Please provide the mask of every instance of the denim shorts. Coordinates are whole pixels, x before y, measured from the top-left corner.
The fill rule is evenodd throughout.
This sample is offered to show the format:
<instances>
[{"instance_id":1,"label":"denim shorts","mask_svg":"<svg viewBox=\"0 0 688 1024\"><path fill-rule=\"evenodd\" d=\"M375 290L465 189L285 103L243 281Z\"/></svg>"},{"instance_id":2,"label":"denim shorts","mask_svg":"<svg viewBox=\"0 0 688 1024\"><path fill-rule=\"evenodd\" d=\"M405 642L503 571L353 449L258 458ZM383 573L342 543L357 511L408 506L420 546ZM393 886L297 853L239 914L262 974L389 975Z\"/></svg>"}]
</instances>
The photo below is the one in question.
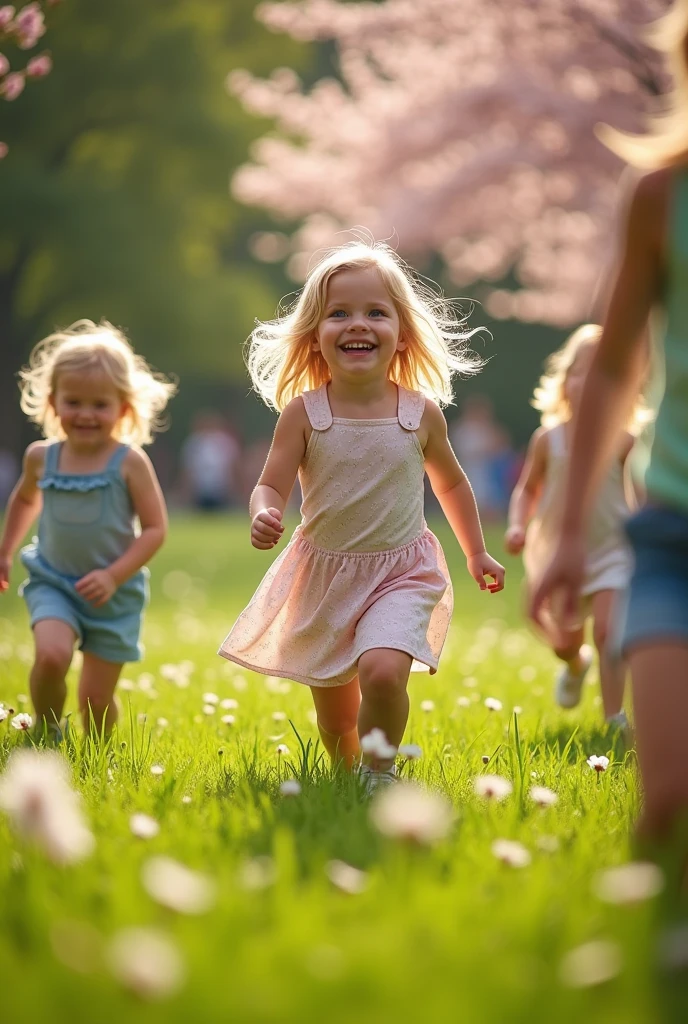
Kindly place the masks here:
<instances>
[{"instance_id":1,"label":"denim shorts","mask_svg":"<svg viewBox=\"0 0 688 1024\"><path fill-rule=\"evenodd\" d=\"M633 551L635 564L625 604L625 619L623 627L622 646L624 652L639 646L667 641L688 642L688 515L662 506L648 505L627 522L626 531Z\"/></svg>"}]
</instances>

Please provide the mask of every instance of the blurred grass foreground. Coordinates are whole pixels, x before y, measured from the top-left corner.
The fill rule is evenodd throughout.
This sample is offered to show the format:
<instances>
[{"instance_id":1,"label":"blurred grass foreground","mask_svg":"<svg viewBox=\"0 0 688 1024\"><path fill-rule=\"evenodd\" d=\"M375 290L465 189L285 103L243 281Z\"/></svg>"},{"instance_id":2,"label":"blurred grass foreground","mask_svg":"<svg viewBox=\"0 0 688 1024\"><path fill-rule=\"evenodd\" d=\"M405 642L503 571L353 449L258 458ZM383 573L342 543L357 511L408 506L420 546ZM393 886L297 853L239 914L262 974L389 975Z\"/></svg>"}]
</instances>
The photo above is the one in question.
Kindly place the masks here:
<instances>
[{"instance_id":1,"label":"blurred grass foreground","mask_svg":"<svg viewBox=\"0 0 688 1024\"><path fill-rule=\"evenodd\" d=\"M596 1017L615 1024L685 1019L680 977L657 972L659 877L648 868L613 870L629 860L628 830L637 802L633 752L602 728L595 687L588 687L581 708L568 714L552 706L553 658L521 625L517 566L504 596L477 595L448 536L457 601L449 645L437 676L412 675L409 750L401 775L428 790L396 788L396 800L385 805L363 799L354 778L333 776L319 751L308 692L292 682L243 673L216 657L216 647L268 563L247 544L245 521L223 518L175 520L169 543L154 564L144 662L127 667L120 689L123 711L119 730L105 748L84 740L77 725L57 749L70 762L67 781L82 795L76 809L64 795L62 829L83 818L69 857L24 840L0 818L0 968L4 982L0 1018L10 1024L46 1019L62 1022L233 1020L241 1022L362 1021L564 1022ZM15 592L21 569L2 605L0 701L17 712L28 711L27 677L32 651L24 607ZM6 719L0 726L0 760L32 743ZM685 936L678 931L662 962L685 959ZM610 760L600 772L587 763L592 755ZM1 799L7 805L9 773L3 774Z\"/></svg>"}]
</instances>

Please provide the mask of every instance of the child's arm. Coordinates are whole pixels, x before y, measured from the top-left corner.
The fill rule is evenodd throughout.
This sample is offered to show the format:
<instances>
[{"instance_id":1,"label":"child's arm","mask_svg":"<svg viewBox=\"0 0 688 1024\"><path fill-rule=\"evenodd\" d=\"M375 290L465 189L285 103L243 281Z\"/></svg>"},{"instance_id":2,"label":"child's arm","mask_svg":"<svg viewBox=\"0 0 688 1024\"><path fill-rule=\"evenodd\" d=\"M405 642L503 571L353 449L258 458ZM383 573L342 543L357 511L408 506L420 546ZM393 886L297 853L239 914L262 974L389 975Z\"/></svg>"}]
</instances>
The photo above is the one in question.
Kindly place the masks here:
<instances>
[{"instance_id":1,"label":"child's arm","mask_svg":"<svg viewBox=\"0 0 688 1024\"><path fill-rule=\"evenodd\" d=\"M302 399L296 398L282 412L276 426L273 442L263 471L251 496L249 508L251 519L251 544L261 550L269 550L277 544L283 534L282 516L294 485L299 467L306 451L309 422Z\"/></svg>"},{"instance_id":2,"label":"child's arm","mask_svg":"<svg viewBox=\"0 0 688 1024\"><path fill-rule=\"evenodd\" d=\"M429 431L424 451L425 466L432 488L449 523L467 559L468 570L482 590L488 589L492 593L503 590L505 569L487 554L477 508L472 489L448 442L446 421L440 409L433 402L427 401L422 424ZM485 576L491 577L494 582L490 584L485 583Z\"/></svg>"},{"instance_id":3,"label":"child's arm","mask_svg":"<svg viewBox=\"0 0 688 1024\"><path fill-rule=\"evenodd\" d=\"M119 587L144 566L163 543L167 530L167 517L165 501L153 467L148 457L143 451L131 449L127 454L123 463L122 472L130 494L135 512L140 522L141 532L124 554L106 569L99 569L89 572L74 585L77 592L96 607L104 605Z\"/></svg>"},{"instance_id":4,"label":"child's arm","mask_svg":"<svg viewBox=\"0 0 688 1024\"><path fill-rule=\"evenodd\" d=\"M513 491L509 505L508 526L505 536L505 546L508 552L513 555L520 554L524 547L526 528L533 513L534 507L546 473L548 447L546 438L547 432L544 428L539 428L533 435L529 444L524 465L517 483Z\"/></svg>"},{"instance_id":5,"label":"child's arm","mask_svg":"<svg viewBox=\"0 0 688 1024\"><path fill-rule=\"evenodd\" d=\"M620 458L623 474L624 494L631 510L635 510L645 503L646 494L643 480L633 470L632 457L636 441L634 436L628 432L624 433Z\"/></svg>"},{"instance_id":6,"label":"child's arm","mask_svg":"<svg viewBox=\"0 0 688 1024\"><path fill-rule=\"evenodd\" d=\"M30 527L39 514L42 506L42 498L38 484L44 460L44 442L38 441L28 447L24 456L22 474L11 494L7 505L3 533L0 542L0 592L8 590L9 585L9 577L13 558L17 548Z\"/></svg>"},{"instance_id":7,"label":"child's arm","mask_svg":"<svg viewBox=\"0 0 688 1024\"><path fill-rule=\"evenodd\" d=\"M656 300L661 294L664 259L666 215L671 172L663 170L646 175L636 186L626 220L622 255L604 328L584 384L575 421L573 441L568 467L563 519L556 553L531 598L530 616L538 622L543 604L555 591L561 593L564 616L575 618L584 562L584 523L606 466L611 462L614 447L639 393L647 362L645 343L647 319Z\"/></svg>"}]
</instances>

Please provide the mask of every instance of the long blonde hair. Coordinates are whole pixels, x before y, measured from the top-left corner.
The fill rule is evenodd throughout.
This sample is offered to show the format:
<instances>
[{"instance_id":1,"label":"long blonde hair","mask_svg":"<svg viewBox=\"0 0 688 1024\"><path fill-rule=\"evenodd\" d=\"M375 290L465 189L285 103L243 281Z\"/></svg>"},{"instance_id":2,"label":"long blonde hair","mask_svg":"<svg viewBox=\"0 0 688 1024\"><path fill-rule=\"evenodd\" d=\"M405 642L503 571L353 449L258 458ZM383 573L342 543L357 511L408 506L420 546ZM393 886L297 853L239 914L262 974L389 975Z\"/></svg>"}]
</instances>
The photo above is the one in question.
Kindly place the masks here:
<instances>
[{"instance_id":1,"label":"long blonde hair","mask_svg":"<svg viewBox=\"0 0 688 1024\"><path fill-rule=\"evenodd\" d=\"M590 323L577 328L559 349L550 355L545 362L545 370L535 390L531 405L541 413L541 425L547 428L555 427L571 418L572 411L566 396L566 383L567 377L580 351L584 346L597 344L602 334L602 326ZM631 434L638 434L653 418L641 394L635 404L627 428Z\"/></svg>"},{"instance_id":2,"label":"long blonde hair","mask_svg":"<svg viewBox=\"0 0 688 1024\"><path fill-rule=\"evenodd\" d=\"M656 49L666 54L673 79L673 89L667 98L668 102L664 112L649 119L650 132L645 135L634 135L603 126L598 129L599 136L606 145L630 164L643 169L655 169L679 164L688 160L688 0L675 0L674 5L666 15L657 21L647 33L648 39Z\"/></svg>"},{"instance_id":3,"label":"long blonde hair","mask_svg":"<svg viewBox=\"0 0 688 1024\"><path fill-rule=\"evenodd\" d=\"M281 411L292 399L329 381L330 373L322 353L312 350L317 328L324 314L328 282L339 271L374 267L378 271L399 315L401 339L407 342L406 348L396 353L389 369L389 378L403 387L421 392L441 405L450 404L453 398L451 382L454 373L471 375L479 371L483 361L468 349L468 339L480 329L465 330L465 317L457 314L452 303L422 282L387 244L355 241L330 250L310 273L293 307L272 321L258 323L248 340L247 367L254 387L267 405Z\"/></svg>"},{"instance_id":4,"label":"long blonde hair","mask_svg":"<svg viewBox=\"0 0 688 1024\"><path fill-rule=\"evenodd\" d=\"M116 426L113 436L123 443L148 444L152 439L152 431L162 428L160 417L177 386L151 370L145 360L135 353L123 333L104 320L99 324L84 319L76 322L66 329L55 332L35 346L29 358L29 365L20 371L21 408L31 420L39 425L46 438L63 439L65 435L53 405L53 399L61 372L87 372L97 368L103 370L112 381L126 407L123 415Z\"/></svg>"}]
</instances>

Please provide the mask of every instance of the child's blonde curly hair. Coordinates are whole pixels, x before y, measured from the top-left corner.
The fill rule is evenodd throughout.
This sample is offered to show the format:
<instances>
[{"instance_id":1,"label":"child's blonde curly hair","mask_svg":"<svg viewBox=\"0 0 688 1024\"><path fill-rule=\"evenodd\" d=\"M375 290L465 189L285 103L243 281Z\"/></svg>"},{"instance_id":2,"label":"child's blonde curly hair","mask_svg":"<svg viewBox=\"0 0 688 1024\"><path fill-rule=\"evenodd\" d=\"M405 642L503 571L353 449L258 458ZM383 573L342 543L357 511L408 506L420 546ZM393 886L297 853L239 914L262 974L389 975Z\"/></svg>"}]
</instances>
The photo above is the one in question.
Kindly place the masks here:
<instances>
[{"instance_id":1,"label":"child's blonde curly hair","mask_svg":"<svg viewBox=\"0 0 688 1024\"><path fill-rule=\"evenodd\" d=\"M590 323L583 325L574 331L560 348L549 356L545 363L545 371L535 389L531 405L541 413L541 425L547 428L552 428L570 419L572 413L565 389L567 377L581 349L587 345L597 345L603 331L600 325ZM652 413L648 408L642 395L639 395L627 426L628 431L633 434L639 434L652 419Z\"/></svg>"},{"instance_id":2,"label":"child's blonde curly hair","mask_svg":"<svg viewBox=\"0 0 688 1024\"><path fill-rule=\"evenodd\" d=\"M406 388L419 391L443 406L453 401L451 382L453 373L472 375L482 367L482 360L468 350L468 339L480 329L465 330L465 316L456 314L453 304L424 283L386 243L355 241L330 250L308 275L304 286L292 308L271 322L259 322L248 340L247 365L254 387L266 404L280 411L294 398L329 381L330 371L321 353L313 348L317 328L324 314L328 282L339 271L374 267L378 271L399 315L401 338L408 346L395 354L389 370L389 379Z\"/></svg>"},{"instance_id":3,"label":"child's blonde curly hair","mask_svg":"<svg viewBox=\"0 0 688 1024\"><path fill-rule=\"evenodd\" d=\"M160 417L177 386L150 369L145 360L135 353L123 333L105 320L97 324L90 320L84 319L50 335L38 344L31 353L28 366L20 370L21 408L29 418L40 426L45 437L51 439L64 439L64 433L54 407L54 398L61 372L88 372L95 369L103 370L112 381L126 407L112 435L122 443L149 444L152 440L152 432L162 428Z\"/></svg>"}]
</instances>

